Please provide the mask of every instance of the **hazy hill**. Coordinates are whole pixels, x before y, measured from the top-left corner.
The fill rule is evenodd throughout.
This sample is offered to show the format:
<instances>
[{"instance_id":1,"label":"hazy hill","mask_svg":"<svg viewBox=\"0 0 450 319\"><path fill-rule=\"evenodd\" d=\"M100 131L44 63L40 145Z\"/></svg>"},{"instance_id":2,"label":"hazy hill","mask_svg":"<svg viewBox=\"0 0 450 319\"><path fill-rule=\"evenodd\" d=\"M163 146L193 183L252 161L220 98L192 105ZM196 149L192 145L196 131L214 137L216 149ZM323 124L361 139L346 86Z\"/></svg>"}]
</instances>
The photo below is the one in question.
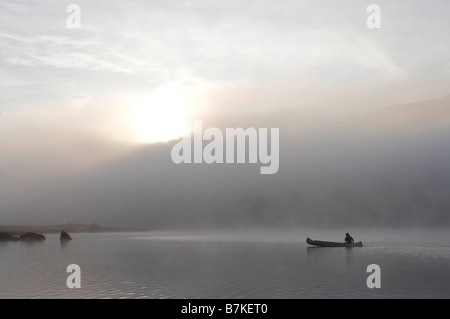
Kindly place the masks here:
<instances>
[{"instance_id":1,"label":"hazy hill","mask_svg":"<svg viewBox=\"0 0 450 319\"><path fill-rule=\"evenodd\" d=\"M30 212L28 217L39 216L41 224L83 220L97 220L100 224L119 225L142 228L266 227L292 227L306 225L345 226L449 226L450 198L447 193L450 188L450 120L450 95L442 98L416 103L390 106L356 117L306 136L289 129L290 134L284 134L281 126L280 171L275 175L259 175L259 164L222 165L190 164L175 165L169 157L173 143L149 145L124 154L114 160L85 171L40 181L39 188L30 186L26 197L21 198L15 209ZM287 123L293 123L290 114Z\"/></svg>"}]
</instances>

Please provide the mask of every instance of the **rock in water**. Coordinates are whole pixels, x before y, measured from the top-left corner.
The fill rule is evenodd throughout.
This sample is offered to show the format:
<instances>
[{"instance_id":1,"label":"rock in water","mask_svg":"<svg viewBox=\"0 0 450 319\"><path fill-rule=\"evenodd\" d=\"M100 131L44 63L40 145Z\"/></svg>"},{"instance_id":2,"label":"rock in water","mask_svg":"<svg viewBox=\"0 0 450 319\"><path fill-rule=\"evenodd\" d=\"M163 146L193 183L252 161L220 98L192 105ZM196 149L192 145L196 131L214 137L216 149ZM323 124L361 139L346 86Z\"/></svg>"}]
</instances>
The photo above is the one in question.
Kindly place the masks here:
<instances>
[{"instance_id":1,"label":"rock in water","mask_svg":"<svg viewBox=\"0 0 450 319\"><path fill-rule=\"evenodd\" d=\"M9 241L13 240L13 236L6 232L0 232L0 241Z\"/></svg>"},{"instance_id":2,"label":"rock in water","mask_svg":"<svg viewBox=\"0 0 450 319\"><path fill-rule=\"evenodd\" d=\"M62 230L60 236L60 240L70 240L72 239L68 233L66 231Z\"/></svg>"},{"instance_id":3,"label":"rock in water","mask_svg":"<svg viewBox=\"0 0 450 319\"><path fill-rule=\"evenodd\" d=\"M28 232L21 235L19 236L20 240L25 241L36 241L45 240L46 238L44 235L36 233L30 232Z\"/></svg>"}]
</instances>

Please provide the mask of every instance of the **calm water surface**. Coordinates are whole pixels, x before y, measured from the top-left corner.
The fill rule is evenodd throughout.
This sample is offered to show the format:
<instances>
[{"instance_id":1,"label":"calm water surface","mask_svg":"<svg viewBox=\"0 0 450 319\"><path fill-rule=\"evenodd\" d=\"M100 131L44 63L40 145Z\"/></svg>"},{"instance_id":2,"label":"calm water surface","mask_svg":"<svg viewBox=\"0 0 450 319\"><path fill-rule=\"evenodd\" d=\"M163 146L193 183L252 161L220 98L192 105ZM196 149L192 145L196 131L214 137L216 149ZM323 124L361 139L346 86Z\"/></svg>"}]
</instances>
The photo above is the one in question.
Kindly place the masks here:
<instances>
[{"instance_id":1,"label":"calm water surface","mask_svg":"<svg viewBox=\"0 0 450 319\"><path fill-rule=\"evenodd\" d=\"M58 234L49 234L45 242L36 243L14 242L0 242L0 298L271 298L450 298L450 236L448 231L414 231L404 232L363 230L350 232L356 240L363 240L364 248L309 248L305 242L306 237L321 240L343 241L345 231L306 231L210 232L151 232L87 234L71 234L73 241L64 244L60 243ZM78 264L81 268L81 289L68 289L66 285L67 276L66 269L69 264ZM366 271L368 264L378 264L381 268L381 289L367 289L366 280L369 275Z\"/></svg>"}]
</instances>

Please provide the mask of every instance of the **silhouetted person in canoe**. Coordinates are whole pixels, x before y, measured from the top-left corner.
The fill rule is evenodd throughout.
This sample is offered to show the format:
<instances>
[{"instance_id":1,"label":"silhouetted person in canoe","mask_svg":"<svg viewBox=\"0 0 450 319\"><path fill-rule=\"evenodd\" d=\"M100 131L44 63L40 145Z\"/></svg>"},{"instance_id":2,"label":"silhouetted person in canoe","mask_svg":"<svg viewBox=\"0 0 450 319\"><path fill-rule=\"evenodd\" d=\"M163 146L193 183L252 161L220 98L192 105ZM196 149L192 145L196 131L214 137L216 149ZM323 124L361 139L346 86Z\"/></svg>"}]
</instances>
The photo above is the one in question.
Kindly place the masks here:
<instances>
[{"instance_id":1,"label":"silhouetted person in canoe","mask_svg":"<svg viewBox=\"0 0 450 319\"><path fill-rule=\"evenodd\" d=\"M348 244L352 244L354 243L354 239L351 237L349 233L346 233L345 242Z\"/></svg>"}]
</instances>

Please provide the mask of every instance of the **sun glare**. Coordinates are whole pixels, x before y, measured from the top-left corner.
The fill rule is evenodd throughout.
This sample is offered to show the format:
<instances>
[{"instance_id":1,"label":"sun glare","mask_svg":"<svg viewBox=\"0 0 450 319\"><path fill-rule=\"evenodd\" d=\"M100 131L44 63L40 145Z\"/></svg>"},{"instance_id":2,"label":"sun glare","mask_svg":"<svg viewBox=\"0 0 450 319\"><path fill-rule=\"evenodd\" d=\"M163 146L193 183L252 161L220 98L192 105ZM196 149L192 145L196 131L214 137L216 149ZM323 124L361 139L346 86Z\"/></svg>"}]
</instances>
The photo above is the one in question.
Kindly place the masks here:
<instances>
[{"instance_id":1,"label":"sun glare","mask_svg":"<svg viewBox=\"0 0 450 319\"><path fill-rule=\"evenodd\" d=\"M181 92L172 87L168 86L159 89L151 94L145 94L137 98L135 102L136 107L133 111L130 123L133 139L137 143L147 143L166 142L180 137L189 133L190 128L188 123L189 105L185 95Z\"/></svg>"}]
</instances>

